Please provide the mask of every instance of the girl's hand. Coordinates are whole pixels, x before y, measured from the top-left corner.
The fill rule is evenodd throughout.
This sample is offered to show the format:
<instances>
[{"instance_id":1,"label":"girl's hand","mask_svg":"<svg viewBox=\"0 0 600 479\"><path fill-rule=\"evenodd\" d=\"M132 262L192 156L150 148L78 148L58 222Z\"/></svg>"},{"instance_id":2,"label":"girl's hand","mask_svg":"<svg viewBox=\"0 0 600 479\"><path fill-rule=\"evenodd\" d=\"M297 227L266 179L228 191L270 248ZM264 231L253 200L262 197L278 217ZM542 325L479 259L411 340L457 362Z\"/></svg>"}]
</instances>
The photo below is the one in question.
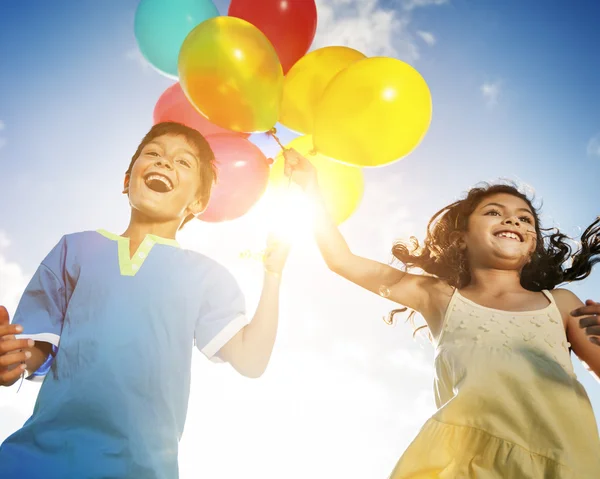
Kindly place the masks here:
<instances>
[{"instance_id":1,"label":"girl's hand","mask_svg":"<svg viewBox=\"0 0 600 479\"><path fill-rule=\"evenodd\" d=\"M589 341L599 346L600 346L600 303L590 300L586 300L585 306L578 308L571 312L571 316L577 317L584 316L579 322L580 328L585 329L585 332L588 337Z\"/></svg>"},{"instance_id":2,"label":"girl's hand","mask_svg":"<svg viewBox=\"0 0 600 479\"><path fill-rule=\"evenodd\" d=\"M266 248L263 259L264 267L267 274L271 274L280 277L287 259L290 247L289 243L277 238L273 235L269 235Z\"/></svg>"},{"instance_id":3,"label":"girl's hand","mask_svg":"<svg viewBox=\"0 0 600 479\"><path fill-rule=\"evenodd\" d=\"M318 181L316 169L309 160L293 149L285 149L283 153L285 160L285 167L284 171L286 176L291 177L292 181L300 186L304 190L309 189L316 186Z\"/></svg>"}]
</instances>

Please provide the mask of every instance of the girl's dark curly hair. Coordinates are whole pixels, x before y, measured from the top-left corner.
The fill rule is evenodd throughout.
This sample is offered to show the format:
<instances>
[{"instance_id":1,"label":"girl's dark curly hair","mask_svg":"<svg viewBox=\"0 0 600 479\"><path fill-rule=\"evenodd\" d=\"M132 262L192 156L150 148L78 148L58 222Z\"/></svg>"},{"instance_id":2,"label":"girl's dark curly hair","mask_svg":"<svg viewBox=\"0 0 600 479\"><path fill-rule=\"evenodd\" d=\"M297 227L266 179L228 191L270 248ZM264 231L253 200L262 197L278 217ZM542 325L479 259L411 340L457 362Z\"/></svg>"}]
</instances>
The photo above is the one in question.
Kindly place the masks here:
<instances>
[{"instance_id":1,"label":"girl's dark curly hair","mask_svg":"<svg viewBox=\"0 0 600 479\"><path fill-rule=\"evenodd\" d=\"M539 210L533 206L533 200L519 190L515 184L484 184L471 189L466 197L443 208L433 215L428 224L426 237L421 247L416 237L411 237L409 244L402 242L396 242L392 249L393 256L405 265L406 269L417 268L446 282L453 287L462 288L471 282L469 262L465 250L460 248L457 235L452 233L467 231L469 217L483 200L491 195L503 193L512 195L521 199L527 203L534 215L537 245L530 262L521 270L521 286L531 291L551 290L561 283L581 280L589 276L593 266L600 261L600 216L582 234L577 251L573 251L573 240L555 228L543 230L539 221ZM390 311L389 322L394 314L408 310L403 308Z\"/></svg>"}]
</instances>

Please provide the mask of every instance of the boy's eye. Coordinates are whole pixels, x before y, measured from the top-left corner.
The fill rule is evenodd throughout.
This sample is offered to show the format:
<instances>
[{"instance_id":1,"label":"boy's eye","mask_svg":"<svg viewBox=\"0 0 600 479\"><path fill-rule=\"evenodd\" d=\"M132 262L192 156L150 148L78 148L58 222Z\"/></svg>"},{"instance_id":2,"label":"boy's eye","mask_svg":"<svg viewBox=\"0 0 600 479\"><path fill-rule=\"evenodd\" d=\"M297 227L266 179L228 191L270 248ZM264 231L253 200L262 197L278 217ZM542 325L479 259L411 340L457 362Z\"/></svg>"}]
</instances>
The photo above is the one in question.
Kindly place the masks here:
<instances>
[{"instance_id":1,"label":"boy's eye","mask_svg":"<svg viewBox=\"0 0 600 479\"><path fill-rule=\"evenodd\" d=\"M188 161L184 159L177 160L180 162L180 163L189 168L191 166L189 162Z\"/></svg>"},{"instance_id":2,"label":"boy's eye","mask_svg":"<svg viewBox=\"0 0 600 479\"><path fill-rule=\"evenodd\" d=\"M153 151L149 151L145 153L150 156L154 156L156 157L160 156L157 152Z\"/></svg>"}]
</instances>

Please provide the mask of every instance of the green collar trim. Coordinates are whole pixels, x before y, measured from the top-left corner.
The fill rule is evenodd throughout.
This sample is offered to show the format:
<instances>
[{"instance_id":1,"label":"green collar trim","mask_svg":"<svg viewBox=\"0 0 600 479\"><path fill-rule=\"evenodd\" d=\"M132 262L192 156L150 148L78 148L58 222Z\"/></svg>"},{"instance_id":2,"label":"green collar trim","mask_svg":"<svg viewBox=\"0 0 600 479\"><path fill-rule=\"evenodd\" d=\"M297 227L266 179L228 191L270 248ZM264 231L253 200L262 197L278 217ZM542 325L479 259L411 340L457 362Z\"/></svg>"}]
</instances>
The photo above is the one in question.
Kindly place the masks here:
<instances>
[{"instance_id":1,"label":"green collar trim","mask_svg":"<svg viewBox=\"0 0 600 479\"><path fill-rule=\"evenodd\" d=\"M118 243L118 257L121 276L134 276L141 268L145 260L146 260L155 244L160 244L180 248L179 244L176 240L164 238L151 234L147 234L132 257L130 251L130 239L107 231L102 228L96 231L103 236Z\"/></svg>"}]
</instances>

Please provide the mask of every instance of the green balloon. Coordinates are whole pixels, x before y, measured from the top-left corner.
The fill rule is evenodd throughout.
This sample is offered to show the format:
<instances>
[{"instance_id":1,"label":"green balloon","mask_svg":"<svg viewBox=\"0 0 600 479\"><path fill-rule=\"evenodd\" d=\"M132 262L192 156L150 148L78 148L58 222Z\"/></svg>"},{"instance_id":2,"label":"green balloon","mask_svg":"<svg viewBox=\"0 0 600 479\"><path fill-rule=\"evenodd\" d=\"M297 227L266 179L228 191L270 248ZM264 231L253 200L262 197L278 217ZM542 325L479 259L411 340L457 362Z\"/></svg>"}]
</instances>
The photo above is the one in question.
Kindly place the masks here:
<instances>
[{"instance_id":1,"label":"green balloon","mask_svg":"<svg viewBox=\"0 0 600 479\"><path fill-rule=\"evenodd\" d=\"M219 16L219 12L211 0L141 0L136 11L134 29L137 42L143 56L151 65L164 75L176 79L178 75L178 58L180 49L187 35L198 25L208 19Z\"/></svg>"}]
</instances>

